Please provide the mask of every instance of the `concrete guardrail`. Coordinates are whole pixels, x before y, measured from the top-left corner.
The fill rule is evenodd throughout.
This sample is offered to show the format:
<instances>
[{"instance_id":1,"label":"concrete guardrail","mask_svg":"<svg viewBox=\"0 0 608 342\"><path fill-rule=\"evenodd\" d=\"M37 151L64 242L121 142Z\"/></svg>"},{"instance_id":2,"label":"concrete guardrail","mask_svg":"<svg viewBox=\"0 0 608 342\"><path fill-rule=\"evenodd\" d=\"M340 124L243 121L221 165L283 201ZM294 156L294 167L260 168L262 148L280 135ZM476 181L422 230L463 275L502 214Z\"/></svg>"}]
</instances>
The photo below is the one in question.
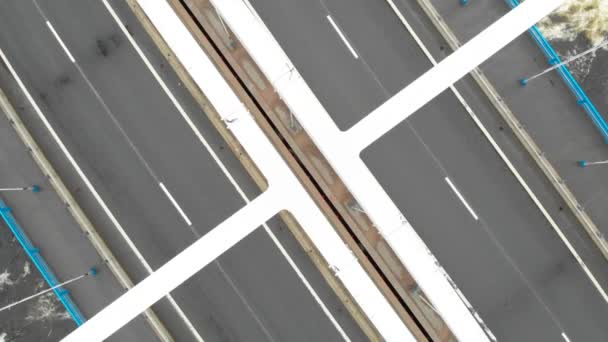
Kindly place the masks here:
<instances>
[{"instance_id":1,"label":"concrete guardrail","mask_svg":"<svg viewBox=\"0 0 608 342\"><path fill-rule=\"evenodd\" d=\"M0 214L10 230L21 245L31 260L37 268L47 283L51 288L56 287L52 290L74 321L78 326L82 325L86 320L82 313L71 298L68 290L62 287L57 287L60 283L40 253L39 249L35 247L27 235L20 226L12 213L12 209L6 205L7 204L0 198Z\"/></svg>"},{"instance_id":2,"label":"concrete guardrail","mask_svg":"<svg viewBox=\"0 0 608 342\"><path fill-rule=\"evenodd\" d=\"M563 80L574 95L578 104L582 106L585 110L604 138L605 142L608 143L608 126L603 117L578 83L566 65L562 65L556 69ZM529 29L530 34L548 59L549 64L556 65L562 62L559 56L551 45L544 36L536 25ZM513 8L519 5L519 0L505 0L510 7Z\"/></svg>"}]
</instances>

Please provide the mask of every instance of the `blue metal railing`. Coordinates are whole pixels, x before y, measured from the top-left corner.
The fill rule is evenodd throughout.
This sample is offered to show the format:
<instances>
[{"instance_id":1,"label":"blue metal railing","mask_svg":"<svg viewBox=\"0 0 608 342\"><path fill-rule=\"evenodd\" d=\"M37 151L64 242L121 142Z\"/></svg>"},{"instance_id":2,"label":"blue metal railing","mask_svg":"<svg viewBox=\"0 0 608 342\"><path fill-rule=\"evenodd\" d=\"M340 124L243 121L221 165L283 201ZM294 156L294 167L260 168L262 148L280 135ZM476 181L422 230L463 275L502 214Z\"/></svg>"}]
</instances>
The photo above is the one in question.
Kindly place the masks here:
<instances>
[{"instance_id":1,"label":"blue metal railing","mask_svg":"<svg viewBox=\"0 0 608 342\"><path fill-rule=\"evenodd\" d=\"M48 265L40 254L38 249L34 247L31 241L19 225L12 214L10 209L2 199L0 199L0 214L16 238L20 243L47 283L51 288L60 284ZM63 305L74 321L79 326L86 322L84 317L69 295L69 290L59 287L53 290L55 294Z\"/></svg>"},{"instance_id":2,"label":"blue metal railing","mask_svg":"<svg viewBox=\"0 0 608 342\"><path fill-rule=\"evenodd\" d=\"M589 98L573 76L566 65L562 65L556 69L566 84L573 93L574 94L578 104L582 106L602 135L606 143L608 143L608 125L593 103ZM531 35L548 59L549 64L554 65L561 63L561 59L551 45L542 34L536 25L528 29ZM520 2L517 0L505 0L511 8L518 6Z\"/></svg>"}]
</instances>

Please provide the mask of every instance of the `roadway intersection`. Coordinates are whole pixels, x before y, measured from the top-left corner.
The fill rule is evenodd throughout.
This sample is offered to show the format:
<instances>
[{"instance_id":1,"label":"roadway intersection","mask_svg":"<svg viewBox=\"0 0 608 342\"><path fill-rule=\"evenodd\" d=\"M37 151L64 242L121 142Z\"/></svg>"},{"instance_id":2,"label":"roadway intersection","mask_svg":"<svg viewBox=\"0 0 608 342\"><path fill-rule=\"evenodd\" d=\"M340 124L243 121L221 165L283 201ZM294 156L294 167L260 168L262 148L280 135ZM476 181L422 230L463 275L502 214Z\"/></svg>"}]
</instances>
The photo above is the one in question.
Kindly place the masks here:
<instances>
[{"instance_id":1,"label":"roadway intersection","mask_svg":"<svg viewBox=\"0 0 608 342\"><path fill-rule=\"evenodd\" d=\"M259 194L238 163L225 148L219 136L179 83L122 1L111 2L147 56L183 109L179 110L144 64L101 1L78 2L60 1L51 4L22 1L2 4L0 45L82 172L90 180L91 188L68 166L63 154L50 144L45 147L81 204L125 267L135 280L141 279L246 203L217 162L224 162L233 179L251 199ZM196 340L175 309L180 308L205 341L218 341L228 338L240 340L341 340L342 336L266 232L258 230L240 245L174 291L175 306L165 300L154 308L178 341ZM329 311L352 341L364 340L363 334L292 237L274 219L270 226ZM25 116L24 120L37 136L49 136L39 119L33 116ZM212 155L194 130L198 130L219 157ZM140 254L124 240L127 235ZM15 87L6 81L3 87ZM98 198L89 191L96 190Z\"/></svg>"}]
</instances>

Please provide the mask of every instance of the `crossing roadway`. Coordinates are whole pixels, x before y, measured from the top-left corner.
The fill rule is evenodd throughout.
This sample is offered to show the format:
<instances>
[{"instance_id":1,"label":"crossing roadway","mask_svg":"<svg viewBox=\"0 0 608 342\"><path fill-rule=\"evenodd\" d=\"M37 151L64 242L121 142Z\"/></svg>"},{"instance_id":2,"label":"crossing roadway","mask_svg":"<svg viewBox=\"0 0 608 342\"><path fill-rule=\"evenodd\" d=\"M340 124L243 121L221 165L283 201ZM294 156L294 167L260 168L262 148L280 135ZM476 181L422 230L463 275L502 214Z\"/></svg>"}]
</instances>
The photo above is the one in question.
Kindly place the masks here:
<instances>
[{"instance_id":1,"label":"crossing roadway","mask_svg":"<svg viewBox=\"0 0 608 342\"><path fill-rule=\"evenodd\" d=\"M36 112L33 104L2 67L2 87L8 89L25 122L114 253L135 281L140 280L238 209L259 193L205 116L179 82L129 9L125 1L88 0L84 1L57 0L51 1L0 1L0 47L40 110ZM281 221L275 218L263 229L258 230L153 307L177 341L364 341L365 336ZM149 331L134 339L114 337L117 341L149 341ZM63 264L59 262L51 266L62 270ZM69 245L62 255L67 257Z\"/></svg>"},{"instance_id":2,"label":"crossing roadway","mask_svg":"<svg viewBox=\"0 0 608 342\"><path fill-rule=\"evenodd\" d=\"M418 233L427 244L499 341L582 341L601 340L608 332L603 318L608 314L608 306L546 219L472 120L461 102L449 89L365 150L361 157ZM414 39L385 0L329 0L309 1L287 0L251 0L252 5L340 128L346 130L432 66ZM448 49L415 1L397 1L399 10L438 61L448 54ZM497 116L477 86L466 80L457 84L471 108L495 134L499 131ZM511 143L502 145L536 191L548 196L555 196L529 164L519 147ZM550 208L549 214L554 216L558 208Z\"/></svg>"}]
</instances>

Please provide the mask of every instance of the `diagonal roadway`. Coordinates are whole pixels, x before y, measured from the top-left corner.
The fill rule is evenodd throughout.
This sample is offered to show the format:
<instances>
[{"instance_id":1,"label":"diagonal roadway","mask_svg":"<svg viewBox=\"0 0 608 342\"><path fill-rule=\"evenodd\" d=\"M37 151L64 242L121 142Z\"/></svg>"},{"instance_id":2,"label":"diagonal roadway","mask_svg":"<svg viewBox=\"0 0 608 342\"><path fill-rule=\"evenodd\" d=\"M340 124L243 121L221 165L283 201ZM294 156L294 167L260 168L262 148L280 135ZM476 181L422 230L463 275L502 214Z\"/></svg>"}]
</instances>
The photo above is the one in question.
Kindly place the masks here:
<instances>
[{"instance_id":1,"label":"diagonal roadway","mask_svg":"<svg viewBox=\"0 0 608 342\"><path fill-rule=\"evenodd\" d=\"M406 121L375 143L362 154L364 161L480 314L499 340L513 341L532 340L561 340L566 336L574 340L598 340L607 333L600 317L605 317L608 307L546 220L468 116L467 112L452 93L445 92ZM346 130L429 68L431 64L384 0L326 0L305 2L293 0L252 0L252 4L340 128ZM425 17L413 11L406 14L416 27L431 27ZM427 41L433 53L442 55L442 40L436 39ZM479 92L467 87L466 92Z\"/></svg>"},{"instance_id":2,"label":"diagonal roadway","mask_svg":"<svg viewBox=\"0 0 608 342\"><path fill-rule=\"evenodd\" d=\"M56 1L52 3L29 1L0 3L0 45L53 128L91 185L75 177L73 170L64 170L68 184L79 191L77 196L127 270L137 281L176 254L245 203L216 161L222 160L250 198L258 194L236 160L225 150L218 135L163 64L163 60L122 1L111 2L143 50L185 109L180 112L145 65L101 1ZM155 308L178 341L197 340L197 334L206 341L237 340L276 341L343 340L346 336L352 340L364 340L364 336L287 230L276 219L270 226L312 287L307 287L266 232L259 230L216 263L188 281L173 292L174 304L164 301ZM38 118L30 116L23 119L35 131L42 132ZM205 148L205 137L210 140L221 159L217 159ZM46 145L54 159L65 161L54 147ZM88 193L87 189L97 192L98 198ZM315 291L321 300L316 300L310 292ZM194 130L199 130L204 138L195 135ZM101 200L107 207L101 211Z\"/></svg>"}]
</instances>

